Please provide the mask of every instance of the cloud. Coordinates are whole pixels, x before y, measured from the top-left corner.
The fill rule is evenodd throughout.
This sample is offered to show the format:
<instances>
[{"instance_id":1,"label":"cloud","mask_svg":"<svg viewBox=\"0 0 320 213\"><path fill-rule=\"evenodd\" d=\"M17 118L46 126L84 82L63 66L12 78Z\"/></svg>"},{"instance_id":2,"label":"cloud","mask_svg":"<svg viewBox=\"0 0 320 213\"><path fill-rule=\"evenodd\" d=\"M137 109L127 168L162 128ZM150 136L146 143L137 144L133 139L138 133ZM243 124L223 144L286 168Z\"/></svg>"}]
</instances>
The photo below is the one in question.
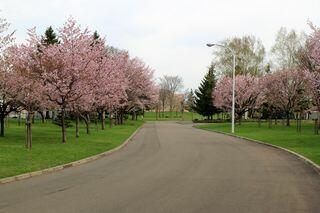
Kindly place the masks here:
<instances>
[{"instance_id":1,"label":"cloud","mask_svg":"<svg viewBox=\"0 0 320 213\"><path fill-rule=\"evenodd\" d=\"M251 0L226 0L222 1L212 0L161 0L137 0L133 1L125 0L112 1L84 0L57 0L49 1L31 0L27 1L9 0L1 0L1 15L7 19L17 31L18 40L22 41L26 36L26 29L37 26L39 32L43 32L46 27L50 25L57 27L61 26L67 18L71 15L79 21L82 26L88 26L93 30L97 30L100 34L105 35L109 44L129 50L133 56L137 56L145 60L147 64L156 69L156 76L160 78L163 74L183 76L185 83L185 87L194 88L198 86L210 63L212 50L204 45L208 42L217 42L229 37L248 35L254 35L261 39L267 49L272 45L276 32L281 26L308 31L307 21L309 20L320 26L320 17L318 17L318 8L320 8L320 1L316 0L295 1L283 0L271 0L267 1Z\"/></svg>"}]
</instances>

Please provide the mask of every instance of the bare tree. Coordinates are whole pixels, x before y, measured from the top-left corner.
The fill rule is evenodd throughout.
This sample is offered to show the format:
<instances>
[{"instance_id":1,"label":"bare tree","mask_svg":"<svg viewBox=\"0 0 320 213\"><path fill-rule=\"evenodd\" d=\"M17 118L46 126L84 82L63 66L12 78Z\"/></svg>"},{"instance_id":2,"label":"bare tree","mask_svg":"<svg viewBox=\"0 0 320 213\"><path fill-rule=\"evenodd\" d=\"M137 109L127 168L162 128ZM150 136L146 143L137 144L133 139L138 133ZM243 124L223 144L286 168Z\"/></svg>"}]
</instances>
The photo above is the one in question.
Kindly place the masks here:
<instances>
[{"instance_id":1,"label":"bare tree","mask_svg":"<svg viewBox=\"0 0 320 213\"><path fill-rule=\"evenodd\" d=\"M162 102L163 112L164 110L164 109L166 101L168 102L169 108L172 117L172 113L174 105L174 97L177 91L178 92L183 86L183 81L181 77L179 76L168 76L166 75L161 78L160 79L160 95L159 93L161 104Z\"/></svg>"},{"instance_id":2,"label":"bare tree","mask_svg":"<svg viewBox=\"0 0 320 213\"><path fill-rule=\"evenodd\" d=\"M265 49L261 41L253 36L245 36L241 37L237 37L230 39L225 40L220 43L230 48L235 51L236 57L236 74L243 74L260 75L264 70L263 64L265 56ZM220 75L227 75L232 76L232 61L233 57L231 52L224 48L216 48L213 54L214 54L213 65Z\"/></svg>"},{"instance_id":3,"label":"bare tree","mask_svg":"<svg viewBox=\"0 0 320 213\"><path fill-rule=\"evenodd\" d=\"M165 84L163 83L165 82L161 82L160 84L159 97L159 101L162 108L162 117L164 117L165 105L166 107L169 91L167 89Z\"/></svg>"},{"instance_id":4,"label":"bare tree","mask_svg":"<svg viewBox=\"0 0 320 213\"><path fill-rule=\"evenodd\" d=\"M306 40L306 36L303 32L299 34L294 30L292 30L288 32L286 28L285 27L281 27L277 34L275 42L271 49L272 56L275 60L276 64L276 68L281 69L290 69L295 68L300 65L300 61L301 51L304 48Z\"/></svg>"},{"instance_id":5,"label":"bare tree","mask_svg":"<svg viewBox=\"0 0 320 213\"><path fill-rule=\"evenodd\" d=\"M184 120L184 112L186 108L188 111L189 107L188 105L189 97L190 93L188 89L184 91L185 92L181 94L180 103L180 109L182 120Z\"/></svg>"},{"instance_id":6,"label":"bare tree","mask_svg":"<svg viewBox=\"0 0 320 213\"><path fill-rule=\"evenodd\" d=\"M195 104L195 98L193 90L191 88L190 93L187 89L186 94L187 92L186 97L186 109L190 112L192 113L192 121L193 119L193 115Z\"/></svg>"}]
</instances>

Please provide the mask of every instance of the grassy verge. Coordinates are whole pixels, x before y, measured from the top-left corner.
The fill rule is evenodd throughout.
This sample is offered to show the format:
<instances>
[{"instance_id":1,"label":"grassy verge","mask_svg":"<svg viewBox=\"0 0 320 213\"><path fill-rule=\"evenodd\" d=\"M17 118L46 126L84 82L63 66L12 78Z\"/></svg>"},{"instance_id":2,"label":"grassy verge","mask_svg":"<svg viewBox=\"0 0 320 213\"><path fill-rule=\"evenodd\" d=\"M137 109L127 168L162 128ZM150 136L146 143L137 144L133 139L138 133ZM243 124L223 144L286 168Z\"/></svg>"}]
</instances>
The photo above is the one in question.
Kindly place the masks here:
<instances>
[{"instance_id":1,"label":"grassy verge","mask_svg":"<svg viewBox=\"0 0 320 213\"><path fill-rule=\"evenodd\" d=\"M297 133L295 124L289 127L284 126L280 125L282 124L274 125L269 129L267 123L263 123L259 128L257 123L249 122L251 123L244 123L239 126L238 124L235 129L236 135L243 136L249 138L258 140L285 148L300 154L308 158L313 161L320 166L320 135L315 135L313 131L314 131L314 127L312 123L308 122L304 122L302 126L302 133ZM223 123L221 124L208 124L196 126L199 128L209 130L215 130L225 132L230 132L230 124Z\"/></svg>"},{"instance_id":2,"label":"grassy verge","mask_svg":"<svg viewBox=\"0 0 320 213\"><path fill-rule=\"evenodd\" d=\"M80 133L80 137L75 139L75 131L74 127L68 128L67 133L67 144L61 144L60 128L48 121L44 124L36 122L33 127L33 146L31 150L27 150L24 146L24 136L25 132L24 125L19 126L15 120L9 121L9 126L6 130L4 139L0 137L0 178L12 176L28 172L35 171L63 164L85 158L93 155L98 154L116 147L123 143L138 127L142 125L143 121L126 121L125 125L114 126L110 129L107 127L105 131L99 130L92 124L90 135L85 134L85 126L81 123Z\"/></svg>"}]
</instances>

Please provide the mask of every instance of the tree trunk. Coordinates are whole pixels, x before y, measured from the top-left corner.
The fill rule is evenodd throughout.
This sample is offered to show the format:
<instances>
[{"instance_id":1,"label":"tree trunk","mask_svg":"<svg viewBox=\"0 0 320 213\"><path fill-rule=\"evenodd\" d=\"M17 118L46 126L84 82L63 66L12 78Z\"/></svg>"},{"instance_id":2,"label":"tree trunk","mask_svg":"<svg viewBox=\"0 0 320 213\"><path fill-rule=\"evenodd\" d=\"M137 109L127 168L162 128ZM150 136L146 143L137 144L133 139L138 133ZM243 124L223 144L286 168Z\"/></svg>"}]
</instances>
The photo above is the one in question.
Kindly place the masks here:
<instances>
[{"instance_id":1,"label":"tree trunk","mask_svg":"<svg viewBox=\"0 0 320 213\"><path fill-rule=\"evenodd\" d=\"M317 131L318 133L316 134L319 134L320 126L320 114L318 111L317 116L317 123L318 123L317 127Z\"/></svg>"},{"instance_id":2,"label":"tree trunk","mask_svg":"<svg viewBox=\"0 0 320 213\"><path fill-rule=\"evenodd\" d=\"M94 115L94 121L97 132L98 130L98 116L96 112Z\"/></svg>"},{"instance_id":3,"label":"tree trunk","mask_svg":"<svg viewBox=\"0 0 320 213\"><path fill-rule=\"evenodd\" d=\"M132 120L136 119L135 118L135 111L133 111L132 114Z\"/></svg>"},{"instance_id":4,"label":"tree trunk","mask_svg":"<svg viewBox=\"0 0 320 213\"><path fill-rule=\"evenodd\" d=\"M52 111L52 123L54 123L55 115L55 111Z\"/></svg>"},{"instance_id":5,"label":"tree trunk","mask_svg":"<svg viewBox=\"0 0 320 213\"><path fill-rule=\"evenodd\" d=\"M89 134L90 134L90 115L88 114L85 116L83 116L86 126L86 133Z\"/></svg>"},{"instance_id":6,"label":"tree trunk","mask_svg":"<svg viewBox=\"0 0 320 213\"><path fill-rule=\"evenodd\" d=\"M87 120L86 116L81 116L83 119L85 123L86 127L86 134L90 134L90 125L88 119Z\"/></svg>"},{"instance_id":7,"label":"tree trunk","mask_svg":"<svg viewBox=\"0 0 320 213\"><path fill-rule=\"evenodd\" d=\"M300 133L301 133L301 113L297 113L297 119L296 117L297 121L297 132Z\"/></svg>"},{"instance_id":8,"label":"tree trunk","mask_svg":"<svg viewBox=\"0 0 320 213\"><path fill-rule=\"evenodd\" d=\"M122 126L124 122L123 121L123 113L121 113L120 116L120 123Z\"/></svg>"},{"instance_id":9,"label":"tree trunk","mask_svg":"<svg viewBox=\"0 0 320 213\"><path fill-rule=\"evenodd\" d=\"M113 118L111 111L109 114L109 127L112 128Z\"/></svg>"},{"instance_id":10,"label":"tree trunk","mask_svg":"<svg viewBox=\"0 0 320 213\"><path fill-rule=\"evenodd\" d=\"M239 119L239 125L243 124L241 123L242 121L242 116L240 114Z\"/></svg>"},{"instance_id":11,"label":"tree trunk","mask_svg":"<svg viewBox=\"0 0 320 213\"><path fill-rule=\"evenodd\" d=\"M27 149L31 149L32 147L32 119L34 115L33 113L28 112L27 118L26 121L26 147Z\"/></svg>"},{"instance_id":12,"label":"tree trunk","mask_svg":"<svg viewBox=\"0 0 320 213\"><path fill-rule=\"evenodd\" d=\"M318 111L317 116L317 118L315 120L314 131L317 136L319 134L320 124L320 115Z\"/></svg>"},{"instance_id":13,"label":"tree trunk","mask_svg":"<svg viewBox=\"0 0 320 213\"><path fill-rule=\"evenodd\" d=\"M66 111L62 110L61 115L61 123L62 139L62 143L66 143L67 139L66 141L66 131L65 116L65 112Z\"/></svg>"},{"instance_id":14,"label":"tree trunk","mask_svg":"<svg viewBox=\"0 0 320 213\"><path fill-rule=\"evenodd\" d=\"M18 126L21 126L21 113L20 111L18 118Z\"/></svg>"},{"instance_id":15,"label":"tree trunk","mask_svg":"<svg viewBox=\"0 0 320 213\"><path fill-rule=\"evenodd\" d=\"M287 112L286 115L286 126L290 126L290 113Z\"/></svg>"},{"instance_id":16,"label":"tree trunk","mask_svg":"<svg viewBox=\"0 0 320 213\"><path fill-rule=\"evenodd\" d=\"M50 111L46 110L45 119L50 119Z\"/></svg>"},{"instance_id":17,"label":"tree trunk","mask_svg":"<svg viewBox=\"0 0 320 213\"><path fill-rule=\"evenodd\" d=\"M299 122L299 131L301 134L302 128L302 117L300 113Z\"/></svg>"},{"instance_id":18,"label":"tree trunk","mask_svg":"<svg viewBox=\"0 0 320 213\"><path fill-rule=\"evenodd\" d=\"M79 131L79 116L80 115L76 114L76 137L78 138L80 136Z\"/></svg>"},{"instance_id":19,"label":"tree trunk","mask_svg":"<svg viewBox=\"0 0 320 213\"><path fill-rule=\"evenodd\" d=\"M272 117L273 116L269 115L268 122L268 127L271 128L272 124Z\"/></svg>"},{"instance_id":20,"label":"tree trunk","mask_svg":"<svg viewBox=\"0 0 320 213\"><path fill-rule=\"evenodd\" d=\"M42 123L45 123L45 114L44 116L43 112L39 111L38 113L39 113L41 117Z\"/></svg>"},{"instance_id":21,"label":"tree trunk","mask_svg":"<svg viewBox=\"0 0 320 213\"><path fill-rule=\"evenodd\" d=\"M286 119L286 126L290 126L290 118L288 116Z\"/></svg>"},{"instance_id":22,"label":"tree trunk","mask_svg":"<svg viewBox=\"0 0 320 213\"><path fill-rule=\"evenodd\" d=\"M8 128L9 128L9 117L6 117L5 120L5 127Z\"/></svg>"},{"instance_id":23,"label":"tree trunk","mask_svg":"<svg viewBox=\"0 0 320 213\"><path fill-rule=\"evenodd\" d=\"M105 130L105 112L103 109L102 114L102 119L101 117L102 124L101 129L104 130Z\"/></svg>"},{"instance_id":24,"label":"tree trunk","mask_svg":"<svg viewBox=\"0 0 320 213\"><path fill-rule=\"evenodd\" d=\"M0 132L0 136L3 137L4 137L4 127L5 129L4 124L4 117L2 116L0 116L0 130L1 128Z\"/></svg>"},{"instance_id":25,"label":"tree trunk","mask_svg":"<svg viewBox=\"0 0 320 213\"><path fill-rule=\"evenodd\" d=\"M114 116L114 125L117 125L117 113L115 113Z\"/></svg>"}]
</instances>

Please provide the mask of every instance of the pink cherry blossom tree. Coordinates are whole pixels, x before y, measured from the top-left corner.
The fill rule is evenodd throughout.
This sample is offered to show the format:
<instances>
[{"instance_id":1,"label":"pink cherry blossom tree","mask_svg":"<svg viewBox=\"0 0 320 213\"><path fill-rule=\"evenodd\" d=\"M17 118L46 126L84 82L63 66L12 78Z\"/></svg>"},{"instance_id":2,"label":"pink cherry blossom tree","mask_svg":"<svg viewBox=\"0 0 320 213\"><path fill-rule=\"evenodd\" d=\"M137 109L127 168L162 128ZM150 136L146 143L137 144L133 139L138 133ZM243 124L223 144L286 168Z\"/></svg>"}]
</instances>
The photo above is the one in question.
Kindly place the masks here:
<instances>
[{"instance_id":1,"label":"pink cherry blossom tree","mask_svg":"<svg viewBox=\"0 0 320 213\"><path fill-rule=\"evenodd\" d=\"M248 74L249 75L236 75L235 102L235 112L240 123L241 119L245 112L255 109L259 105L258 100L258 96L260 95L259 84L259 80L258 78ZM218 82L218 83L213 94L213 101L215 106L224 110L231 112L232 106L232 79L228 76L223 76Z\"/></svg>"},{"instance_id":2,"label":"pink cherry blossom tree","mask_svg":"<svg viewBox=\"0 0 320 213\"><path fill-rule=\"evenodd\" d=\"M4 121L7 116L12 112L17 110L17 105L15 99L16 94L17 96L15 85L12 80L12 71L9 64L7 62L7 49L12 43L14 39L13 37L13 33L9 34L7 32L9 25L5 19L0 19L0 136L4 137Z\"/></svg>"},{"instance_id":3,"label":"pink cherry blossom tree","mask_svg":"<svg viewBox=\"0 0 320 213\"><path fill-rule=\"evenodd\" d=\"M137 58L132 58L134 59L129 60L127 66L125 70L125 76L127 80L127 85L126 90L127 100L121 109L122 110L120 116L124 113L131 112L133 120L135 118L137 111L142 110L146 107L146 103L152 98L154 90L155 83L153 79L153 70L144 63L141 59Z\"/></svg>"},{"instance_id":4,"label":"pink cherry blossom tree","mask_svg":"<svg viewBox=\"0 0 320 213\"><path fill-rule=\"evenodd\" d=\"M1 62L0 60L0 127L1 131L0 132L0 136L4 137L4 121L7 116L12 112L17 111L19 106L16 100L19 93L19 91L17 87L16 87L14 74L11 69L9 64L6 62L2 60Z\"/></svg>"},{"instance_id":5,"label":"pink cherry blossom tree","mask_svg":"<svg viewBox=\"0 0 320 213\"><path fill-rule=\"evenodd\" d=\"M312 30L312 32L309 36L307 40L306 49L305 54L303 58L306 65L305 67L309 69L310 72L315 72L311 75L310 82L310 93L312 97L313 104L317 109L317 119L315 123L315 129L316 134L318 134L320 127L320 28L310 23L310 26Z\"/></svg>"},{"instance_id":6,"label":"pink cherry blossom tree","mask_svg":"<svg viewBox=\"0 0 320 213\"><path fill-rule=\"evenodd\" d=\"M312 99L312 102L315 107L317 110L317 118L315 121L315 133L318 134L319 134L320 124L320 72L312 72L314 73L310 73L309 84L309 93Z\"/></svg>"},{"instance_id":7,"label":"pink cherry blossom tree","mask_svg":"<svg viewBox=\"0 0 320 213\"><path fill-rule=\"evenodd\" d=\"M310 25L312 32L309 36L307 40L306 47L306 57L309 65L307 67L313 69L309 71L311 71L316 70L314 71L320 72L320 28L311 23L308 25Z\"/></svg>"},{"instance_id":8,"label":"pink cherry blossom tree","mask_svg":"<svg viewBox=\"0 0 320 213\"><path fill-rule=\"evenodd\" d=\"M126 95L125 90L127 82L124 73L125 66L127 62L128 55L124 52L112 52L108 47L104 49L103 57L100 64L100 67L96 73L96 78L94 88L95 98L94 105L96 109L100 114L102 119L102 124L101 128L105 130L105 112L108 111L110 116L115 108L120 107L120 102L126 100Z\"/></svg>"},{"instance_id":9,"label":"pink cherry blossom tree","mask_svg":"<svg viewBox=\"0 0 320 213\"><path fill-rule=\"evenodd\" d=\"M73 19L69 19L58 32L59 43L53 45L45 46L41 45L41 39L34 33L36 32L31 33L30 41L38 45L39 54L34 59L37 65L34 74L43 81L44 87L43 93L46 97L55 107L61 114L62 143L66 143L66 126L65 117L67 112L71 110L73 104L86 95L91 92L91 87L87 80L91 78L97 66L95 62L97 55L95 49L92 45L93 41L91 33L87 29L82 30Z\"/></svg>"},{"instance_id":10,"label":"pink cherry blossom tree","mask_svg":"<svg viewBox=\"0 0 320 213\"><path fill-rule=\"evenodd\" d=\"M46 103L42 93L43 89L43 85L41 81L34 76L34 69L36 65L34 63L33 56L38 53L35 47L26 44L26 45L15 46L10 49L10 56L8 59L10 62L12 70L11 81L16 90L11 92L15 93L15 100L19 107L20 107L28 112L26 120L26 148L31 149L32 145L32 120L35 112L40 111L44 109Z\"/></svg>"},{"instance_id":11,"label":"pink cherry blossom tree","mask_svg":"<svg viewBox=\"0 0 320 213\"><path fill-rule=\"evenodd\" d=\"M290 117L293 113L297 111L301 111L308 108L308 103L310 99L308 96L308 86L309 72L302 70L282 70L265 76L262 85L263 90L262 92L264 101L278 109L285 114L286 118L286 125L289 126L290 124Z\"/></svg>"}]
</instances>

